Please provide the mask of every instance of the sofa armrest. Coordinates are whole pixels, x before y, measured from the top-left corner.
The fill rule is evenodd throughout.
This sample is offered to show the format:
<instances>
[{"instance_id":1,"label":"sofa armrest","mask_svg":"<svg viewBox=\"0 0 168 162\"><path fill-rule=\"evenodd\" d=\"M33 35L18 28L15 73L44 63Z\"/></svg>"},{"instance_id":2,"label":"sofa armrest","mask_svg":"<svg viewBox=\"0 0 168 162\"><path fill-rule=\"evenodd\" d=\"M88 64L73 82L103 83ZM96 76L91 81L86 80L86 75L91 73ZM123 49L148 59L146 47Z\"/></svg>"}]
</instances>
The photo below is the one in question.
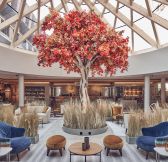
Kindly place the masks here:
<instances>
[{"instance_id":1,"label":"sofa armrest","mask_svg":"<svg viewBox=\"0 0 168 162\"><path fill-rule=\"evenodd\" d=\"M51 111L51 107L48 107L48 110L46 112L48 119L49 119Z\"/></svg>"},{"instance_id":2,"label":"sofa armrest","mask_svg":"<svg viewBox=\"0 0 168 162\"><path fill-rule=\"evenodd\" d=\"M24 136L25 130L26 129L22 128L11 127L11 135L12 139L14 137L19 137Z\"/></svg>"}]
</instances>

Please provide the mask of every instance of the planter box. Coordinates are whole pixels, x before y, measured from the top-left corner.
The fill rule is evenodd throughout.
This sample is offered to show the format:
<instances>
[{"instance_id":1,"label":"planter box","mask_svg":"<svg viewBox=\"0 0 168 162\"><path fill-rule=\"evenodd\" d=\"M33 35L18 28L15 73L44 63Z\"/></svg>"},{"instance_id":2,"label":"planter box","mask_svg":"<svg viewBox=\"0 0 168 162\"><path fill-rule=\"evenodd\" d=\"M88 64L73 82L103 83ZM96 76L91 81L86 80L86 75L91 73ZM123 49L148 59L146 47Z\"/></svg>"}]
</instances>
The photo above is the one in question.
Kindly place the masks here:
<instances>
[{"instance_id":1,"label":"planter box","mask_svg":"<svg viewBox=\"0 0 168 162\"><path fill-rule=\"evenodd\" d=\"M129 144L136 144L136 141L137 137L129 137L127 134L126 136L126 142Z\"/></svg>"},{"instance_id":2,"label":"planter box","mask_svg":"<svg viewBox=\"0 0 168 162\"><path fill-rule=\"evenodd\" d=\"M68 133L69 134L75 135L86 136L95 135L105 133L107 130L108 129L107 126L103 127L104 128L92 129L76 129L68 128L64 126L62 128L64 132Z\"/></svg>"},{"instance_id":3,"label":"planter box","mask_svg":"<svg viewBox=\"0 0 168 162\"><path fill-rule=\"evenodd\" d=\"M39 134L38 134L34 137L28 137L31 139L31 143L34 144L36 144L39 140Z\"/></svg>"}]
</instances>

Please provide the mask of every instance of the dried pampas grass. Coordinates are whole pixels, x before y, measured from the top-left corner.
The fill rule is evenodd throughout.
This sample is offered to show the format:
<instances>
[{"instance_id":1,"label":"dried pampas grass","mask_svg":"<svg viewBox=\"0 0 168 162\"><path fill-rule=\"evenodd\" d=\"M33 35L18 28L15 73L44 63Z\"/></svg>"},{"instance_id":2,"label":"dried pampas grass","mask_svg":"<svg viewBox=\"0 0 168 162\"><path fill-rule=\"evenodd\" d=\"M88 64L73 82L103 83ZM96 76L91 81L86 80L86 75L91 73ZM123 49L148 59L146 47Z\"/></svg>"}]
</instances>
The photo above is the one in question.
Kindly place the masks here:
<instances>
[{"instance_id":1,"label":"dried pampas grass","mask_svg":"<svg viewBox=\"0 0 168 162\"><path fill-rule=\"evenodd\" d=\"M151 127L165 121L168 121L168 108L162 108L158 106L157 106L154 111L150 111L150 110L146 112L134 112L130 114L129 123L128 121L128 126L127 135L131 137L135 137L141 135L141 129L144 127Z\"/></svg>"},{"instance_id":2,"label":"dried pampas grass","mask_svg":"<svg viewBox=\"0 0 168 162\"><path fill-rule=\"evenodd\" d=\"M25 130L25 135L29 137L35 137L38 133L38 128L39 122L37 113L33 112L34 113L23 113L20 115L19 124L18 122L18 127L25 128L26 132Z\"/></svg>"},{"instance_id":3,"label":"dried pampas grass","mask_svg":"<svg viewBox=\"0 0 168 162\"><path fill-rule=\"evenodd\" d=\"M11 125L15 124L14 123L14 115L13 110L14 112L14 106L13 105L3 106L5 105L0 105L0 121L2 121L7 123Z\"/></svg>"},{"instance_id":4,"label":"dried pampas grass","mask_svg":"<svg viewBox=\"0 0 168 162\"><path fill-rule=\"evenodd\" d=\"M87 109L85 113L84 114L83 110L81 106L81 103L77 101L72 101L64 104L64 126L69 128L78 129L94 129L101 128L105 126L106 126L106 120L104 110L102 107L102 105L97 103L91 103L89 107Z\"/></svg>"}]
</instances>

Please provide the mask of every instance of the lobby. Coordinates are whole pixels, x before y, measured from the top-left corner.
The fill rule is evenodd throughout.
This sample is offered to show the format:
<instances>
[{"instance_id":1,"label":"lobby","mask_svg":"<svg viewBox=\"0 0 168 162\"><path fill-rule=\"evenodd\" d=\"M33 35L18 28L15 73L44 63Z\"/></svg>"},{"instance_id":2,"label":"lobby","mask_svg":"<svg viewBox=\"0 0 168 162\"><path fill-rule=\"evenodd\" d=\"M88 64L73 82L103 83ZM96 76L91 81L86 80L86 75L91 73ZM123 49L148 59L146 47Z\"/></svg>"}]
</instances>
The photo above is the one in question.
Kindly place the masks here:
<instances>
[{"instance_id":1,"label":"lobby","mask_svg":"<svg viewBox=\"0 0 168 162\"><path fill-rule=\"evenodd\" d=\"M164 0L93 0L2 0L0 4L0 126L0 161L41 161L88 162L107 161L138 162L168 161L168 66L167 62L168 56L168 16L168 2Z\"/></svg>"}]
</instances>

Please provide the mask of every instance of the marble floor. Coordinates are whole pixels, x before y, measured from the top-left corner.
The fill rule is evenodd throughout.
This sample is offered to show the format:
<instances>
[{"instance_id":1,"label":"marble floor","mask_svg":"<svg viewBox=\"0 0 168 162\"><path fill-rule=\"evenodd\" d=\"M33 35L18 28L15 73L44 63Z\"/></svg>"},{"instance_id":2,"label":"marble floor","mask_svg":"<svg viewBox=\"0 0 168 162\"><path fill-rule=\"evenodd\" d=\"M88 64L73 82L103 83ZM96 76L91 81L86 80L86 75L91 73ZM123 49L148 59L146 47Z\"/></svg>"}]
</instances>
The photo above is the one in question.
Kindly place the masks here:
<instances>
[{"instance_id":1,"label":"marble floor","mask_svg":"<svg viewBox=\"0 0 168 162\"><path fill-rule=\"evenodd\" d=\"M61 118L52 118L49 124L45 124L43 128L42 128L40 124L39 129L40 141L36 144L32 145L30 151L25 151L20 154L20 161L23 162L69 162L69 153L68 149L69 145L75 142L78 142L83 141L83 137L74 135L70 135L62 131L63 119ZM145 154L142 150L138 150L136 149L136 145L130 145L125 142L124 142L123 152L123 156L122 157L120 156L118 151L111 151L108 157L107 155L106 157L105 150L103 150L102 155L102 162L155 162L155 155L151 153L148 160L145 159ZM51 152L50 156L46 156L46 142L47 138L55 134L59 134L65 136L67 140L66 149L63 153L63 155L61 158L59 152L55 151ZM90 137L90 141L100 143L103 147L103 139L106 135L110 134L114 134L119 136L123 138L124 141L125 141L125 129L120 126L116 124L111 122L107 122L108 128L107 132L103 134L92 136ZM72 158L72 162L84 162L84 157L78 156L73 156ZM87 162L99 162L99 157L91 156L87 158ZM161 159L161 161L166 162L168 162L168 159ZM15 161L17 159L13 156L11 160Z\"/></svg>"}]
</instances>

